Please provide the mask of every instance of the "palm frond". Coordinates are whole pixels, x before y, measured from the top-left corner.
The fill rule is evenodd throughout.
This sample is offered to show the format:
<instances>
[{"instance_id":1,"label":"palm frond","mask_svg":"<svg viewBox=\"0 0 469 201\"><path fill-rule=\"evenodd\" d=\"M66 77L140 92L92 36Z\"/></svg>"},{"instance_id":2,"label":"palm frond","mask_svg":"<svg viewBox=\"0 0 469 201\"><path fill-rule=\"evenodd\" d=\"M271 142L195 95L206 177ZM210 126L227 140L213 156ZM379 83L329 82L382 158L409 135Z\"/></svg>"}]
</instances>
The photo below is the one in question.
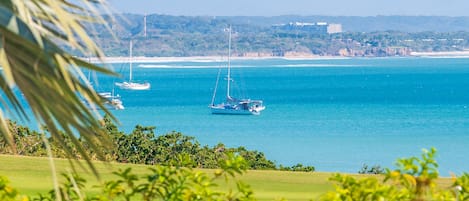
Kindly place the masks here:
<instances>
[{"instance_id":1,"label":"palm frond","mask_svg":"<svg viewBox=\"0 0 469 201\"><path fill-rule=\"evenodd\" d=\"M117 75L108 69L89 63L71 55L62 49L59 44L81 52L85 55L92 54L102 60L104 55L88 34L83 23L103 23L104 21L92 4L101 5L104 1L86 0L77 1L65 0L5 0L0 2L0 65L3 69L3 73L0 77L0 87L4 94L0 98L1 109L25 119L32 119L47 126L52 137L63 140L60 134L61 129L69 137L79 152L87 161L92 170L96 173L89 158L77 139L79 135L92 144L92 148L97 149L106 143L106 139L97 139L98 134L102 132L99 113L91 110L86 106L83 100L94 105L103 110L105 114L111 115L104 105L102 98L91 88L82 72L82 68L110 75ZM0 131L10 143L12 139L7 127L5 114L0 110ZM31 108L34 118L28 117L24 111L25 106L20 103L18 93L14 93L16 89L20 91L27 103ZM82 2L85 7L71 2ZM68 154L72 154L71 150L66 150Z\"/></svg>"}]
</instances>

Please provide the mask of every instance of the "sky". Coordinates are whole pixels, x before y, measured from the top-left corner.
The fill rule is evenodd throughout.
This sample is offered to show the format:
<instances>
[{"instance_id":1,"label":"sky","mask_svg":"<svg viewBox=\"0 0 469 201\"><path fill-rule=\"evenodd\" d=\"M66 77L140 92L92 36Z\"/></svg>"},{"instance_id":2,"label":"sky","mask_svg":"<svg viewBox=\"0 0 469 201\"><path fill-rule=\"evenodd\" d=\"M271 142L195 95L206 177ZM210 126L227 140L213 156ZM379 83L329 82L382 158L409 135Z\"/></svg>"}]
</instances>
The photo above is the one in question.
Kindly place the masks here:
<instances>
[{"instance_id":1,"label":"sky","mask_svg":"<svg viewBox=\"0 0 469 201\"><path fill-rule=\"evenodd\" d=\"M220 0L107 0L114 10L121 13L182 15L189 16L268 16L291 15L301 15L305 16L312 15L345 16L374 16L378 15L437 16L469 16L469 0L320 0Z\"/></svg>"}]
</instances>

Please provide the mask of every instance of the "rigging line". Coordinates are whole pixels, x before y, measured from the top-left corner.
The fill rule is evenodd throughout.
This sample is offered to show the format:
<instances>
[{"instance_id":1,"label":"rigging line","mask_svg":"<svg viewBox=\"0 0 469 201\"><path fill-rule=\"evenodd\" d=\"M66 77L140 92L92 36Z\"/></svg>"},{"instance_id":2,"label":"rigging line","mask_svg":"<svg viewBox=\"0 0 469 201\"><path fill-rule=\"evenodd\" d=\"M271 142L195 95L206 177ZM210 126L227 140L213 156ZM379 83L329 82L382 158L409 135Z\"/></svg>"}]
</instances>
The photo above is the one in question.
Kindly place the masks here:
<instances>
[{"instance_id":1,"label":"rigging line","mask_svg":"<svg viewBox=\"0 0 469 201\"><path fill-rule=\"evenodd\" d=\"M238 93L239 93L241 97L249 97L249 95L248 91L249 87L248 87L246 79L247 75L245 72L246 71L248 67L240 66L241 69L237 71L238 79L237 83L238 85Z\"/></svg>"},{"instance_id":2,"label":"rigging line","mask_svg":"<svg viewBox=\"0 0 469 201\"><path fill-rule=\"evenodd\" d=\"M215 87L212 98L211 104L213 107L215 99L216 95L216 93L218 86L220 76L221 72L221 66L218 70L218 73L216 82Z\"/></svg>"},{"instance_id":3,"label":"rigging line","mask_svg":"<svg viewBox=\"0 0 469 201\"><path fill-rule=\"evenodd\" d=\"M126 71L125 65L128 63L124 62L122 62L117 66L119 66L119 70L118 72L120 81L121 80L125 80L124 76L123 75L125 69Z\"/></svg>"},{"instance_id":4,"label":"rigging line","mask_svg":"<svg viewBox=\"0 0 469 201\"><path fill-rule=\"evenodd\" d=\"M229 40L229 68L230 72L229 73L230 77L229 78L231 82L230 85L233 85L233 87L229 87L230 91L231 92L235 91L237 94L234 95L234 97L243 98L248 97L247 88L246 82L244 79L244 69L238 69L239 68L244 68L242 65L237 67L233 67L231 59L231 55L234 51L235 55L237 55L239 51L238 52L238 47L237 43L232 42L235 41L238 35L237 32L232 33L232 29L230 24L229 31L229 35L230 33ZM234 81L233 77L237 77L238 81ZM231 68L235 69L239 70L230 70ZM232 76L233 73L236 76Z\"/></svg>"}]
</instances>

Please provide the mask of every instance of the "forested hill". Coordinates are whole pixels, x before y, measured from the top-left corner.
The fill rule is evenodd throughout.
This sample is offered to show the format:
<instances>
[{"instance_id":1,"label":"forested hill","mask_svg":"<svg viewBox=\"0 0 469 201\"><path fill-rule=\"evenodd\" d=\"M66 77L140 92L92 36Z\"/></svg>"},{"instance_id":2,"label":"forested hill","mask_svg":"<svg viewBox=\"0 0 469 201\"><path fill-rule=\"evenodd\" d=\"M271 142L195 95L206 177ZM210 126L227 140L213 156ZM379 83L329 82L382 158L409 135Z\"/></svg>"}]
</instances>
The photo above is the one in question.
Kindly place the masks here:
<instances>
[{"instance_id":1,"label":"forested hill","mask_svg":"<svg viewBox=\"0 0 469 201\"><path fill-rule=\"evenodd\" d=\"M276 24L286 24L292 22L323 22L341 24L345 32L365 32L388 31L411 32L446 32L469 31L469 16L457 17L435 16L346 16L298 16L292 15L265 17L259 16L198 16L194 17L188 16L174 16L153 14L148 16L147 23L152 24L162 23L167 24L182 22L194 22L193 26L197 26L206 21L211 21L212 25L218 23L226 23L244 25L250 25L264 27L270 27ZM140 21L139 24L143 24L143 15L125 14L123 16L129 19Z\"/></svg>"},{"instance_id":2,"label":"forested hill","mask_svg":"<svg viewBox=\"0 0 469 201\"><path fill-rule=\"evenodd\" d=\"M411 51L421 52L448 51L465 51L469 44L469 17L406 16L345 17L323 16L288 16L262 17L184 16L173 16L153 14L147 15L144 24L144 15L129 14L115 15L115 20L108 19L111 32L103 27L90 27L90 33L95 36L97 42L101 45L107 56L127 56L130 38L134 41L134 56L217 56L226 55L227 43L227 36L226 29L230 24L233 28L233 56L240 56L341 56L404 56L409 55ZM335 33L327 33L316 30L293 27L284 27L278 26L296 22L305 23L324 22L330 24L341 24L343 32ZM117 41L112 35L117 36Z\"/></svg>"},{"instance_id":3,"label":"forested hill","mask_svg":"<svg viewBox=\"0 0 469 201\"><path fill-rule=\"evenodd\" d=\"M469 16L465 17L424 16L368 16L364 17L356 16L296 16L292 15L290 16L260 17L217 17L226 20L243 24L250 24L262 26L270 26L273 24L280 24L292 22L324 22L342 24L343 30L347 32L365 32L388 31L411 32L446 32L469 31Z\"/></svg>"}]
</instances>

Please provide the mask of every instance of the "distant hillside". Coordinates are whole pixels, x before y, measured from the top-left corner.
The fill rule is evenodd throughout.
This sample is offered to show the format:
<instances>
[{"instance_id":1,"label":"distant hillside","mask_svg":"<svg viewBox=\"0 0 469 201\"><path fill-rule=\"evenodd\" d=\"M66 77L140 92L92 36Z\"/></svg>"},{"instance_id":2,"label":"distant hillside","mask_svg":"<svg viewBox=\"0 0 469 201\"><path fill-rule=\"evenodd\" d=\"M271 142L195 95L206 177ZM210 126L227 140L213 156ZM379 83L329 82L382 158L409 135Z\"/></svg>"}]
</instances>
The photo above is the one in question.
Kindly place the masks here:
<instances>
[{"instance_id":1,"label":"distant hillside","mask_svg":"<svg viewBox=\"0 0 469 201\"><path fill-rule=\"evenodd\" d=\"M364 32L387 31L414 32L422 32L426 31L441 32L446 32L469 31L469 17L454 17L432 16L373 16L369 17L349 16L277 16L273 17L217 17L217 18L241 24L250 24L262 26L269 26L273 24L279 24L293 22L325 22L342 24L343 30L349 32Z\"/></svg>"},{"instance_id":2,"label":"distant hillside","mask_svg":"<svg viewBox=\"0 0 469 201\"><path fill-rule=\"evenodd\" d=\"M249 16L236 16L232 17L220 16L200 16L196 17L188 16L175 16L152 14L147 16L147 23L156 27L169 28L178 28L184 27L190 29L204 28L204 26L199 26L208 23L212 25L219 24L225 24L244 25L258 27L269 27L276 24L286 24L292 22L323 22L341 24L345 32L365 32L388 31L411 32L448 32L469 31L469 17L422 16L372 16L368 17L350 16L279 16L271 17ZM143 23L143 15L127 14L122 15L135 25L135 21L141 27ZM129 23L120 23L124 25Z\"/></svg>"},{"instance_id":3,"label":"distant hillside","mask_svg":"<svg viewBox=\"0 0 469 201\"><path fill-rule=\"evenodd\" d=\"M89 27L90 32L108 56L127 56L129 40L134 40L134 56L217 56L226 55L227 45L227 34L226 29L230 24L233 28L233 56L240 56L372 56L408 56L412 51L421 52L464 51L469 48L469 17L398 16L354 17L310 16L245 17L173 16L152 14L146 16L146 25L143 15L125 14L116 16L114 20L108 19L111 32L103 26L97 27ZM300 26L284 28L274 25L287 24L291 22L304 22L301 24L311 24L317 22L325 22L331 24L341 24L343 33L326 32L322 29L306 28Z\"/></svg>"}]
</instances>

